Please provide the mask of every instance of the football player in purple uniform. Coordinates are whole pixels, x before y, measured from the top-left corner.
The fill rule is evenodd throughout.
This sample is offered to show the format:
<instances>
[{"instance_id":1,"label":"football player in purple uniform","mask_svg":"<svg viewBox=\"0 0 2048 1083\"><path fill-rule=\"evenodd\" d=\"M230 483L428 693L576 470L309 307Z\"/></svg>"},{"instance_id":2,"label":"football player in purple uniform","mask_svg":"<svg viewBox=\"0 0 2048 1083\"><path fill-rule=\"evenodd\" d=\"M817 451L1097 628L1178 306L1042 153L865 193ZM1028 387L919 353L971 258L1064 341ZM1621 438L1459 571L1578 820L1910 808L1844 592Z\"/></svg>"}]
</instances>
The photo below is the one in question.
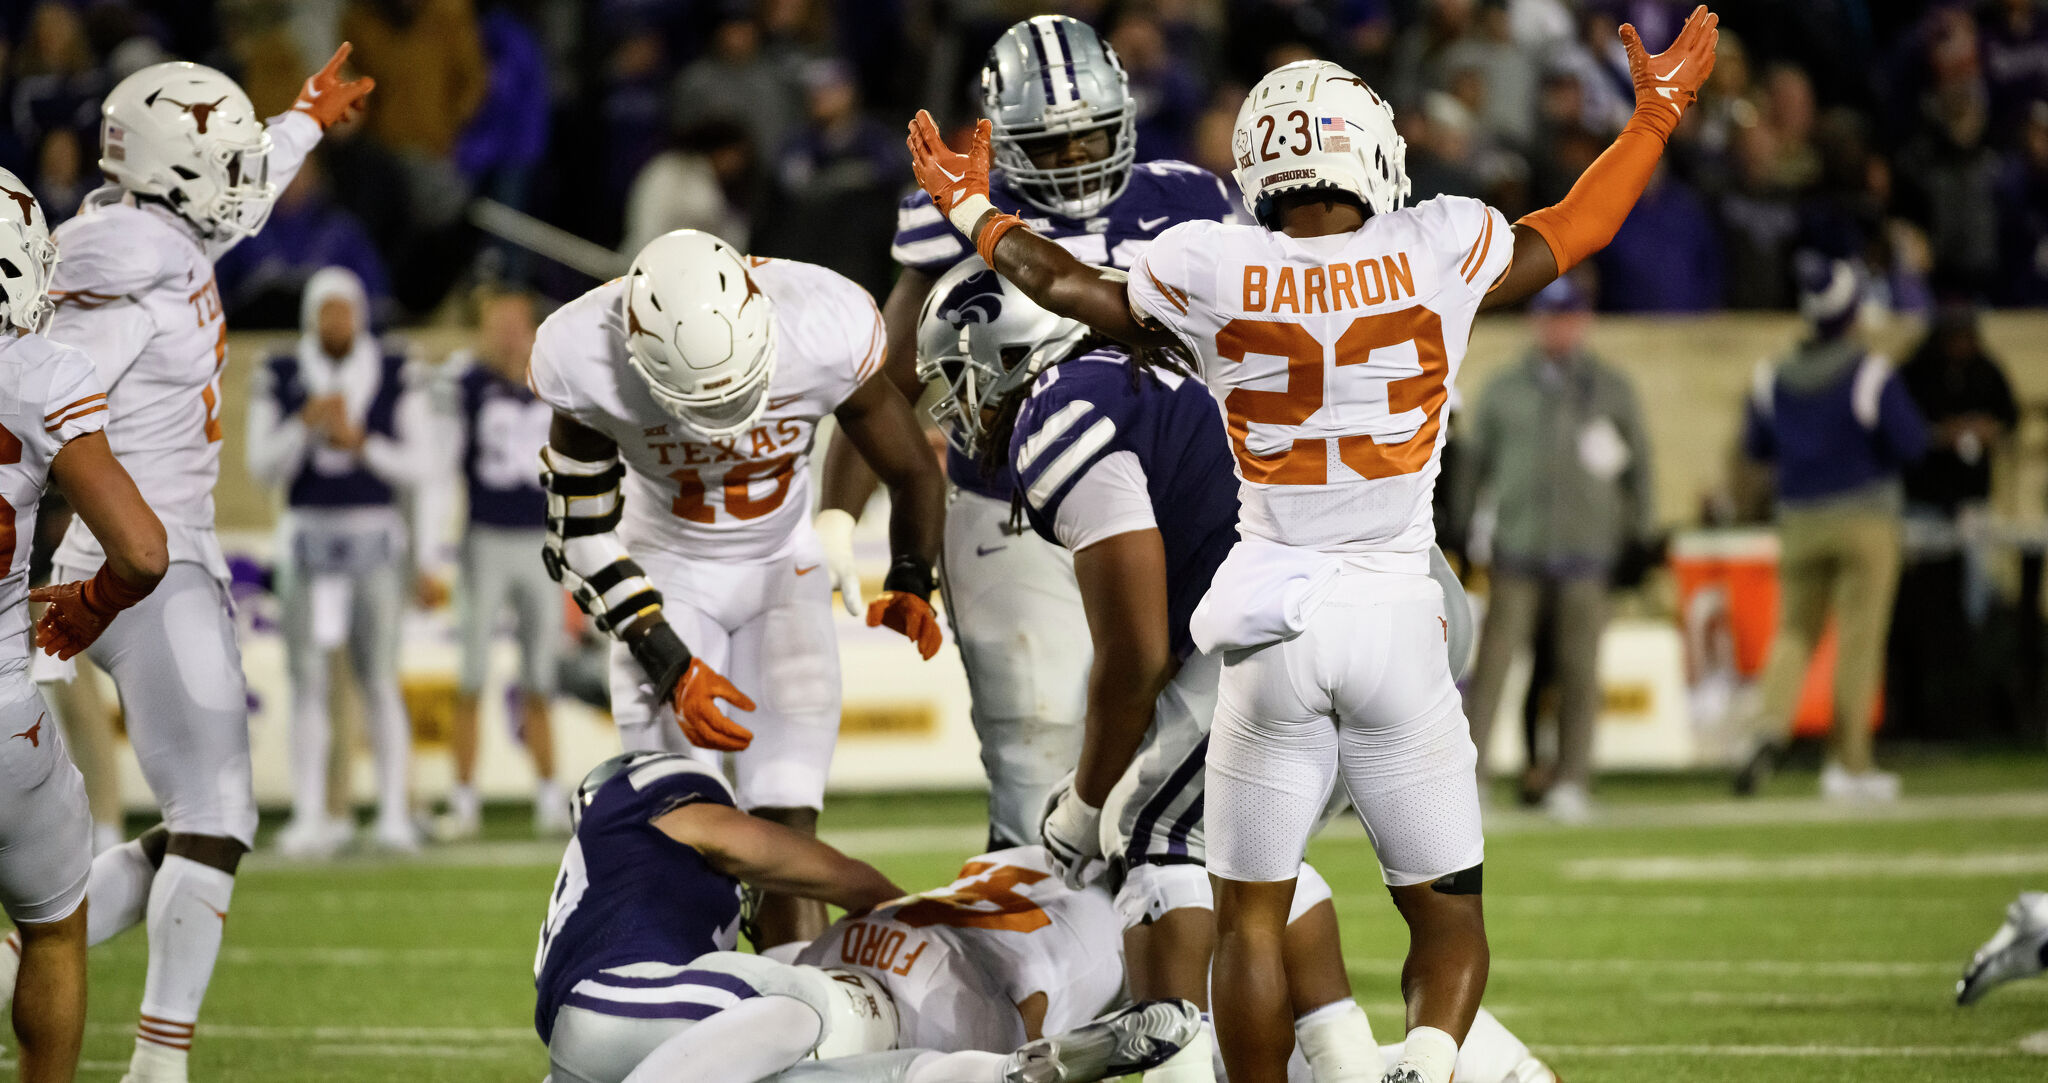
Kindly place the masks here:
<instances>
[{"instance_id":1,"label":"football player in purple uniform","mask_svg":"<svg viewBox=\"0 0 2048 1083\"><path fill-rule=\"evenodd\" d=\"M990 849L1036 841L1041 806L1078 755L1090 652L1086 639L1071 633L1084 619L1070 554L1027 531L1012 529L1008 482L986 477L963 450L956 433L947 465L952 486L941 566L946 607L969 677L974 722L990 784ZM1127 269L1157 234L1182 221L1230 218L1231 198L1216 175L1182 161L1136 162L1135 110L1125 73L1113 50L1086 25L1066 16L1039 16L1014 24L993 46L983 69L981 95L998 150L991 199L1089 263ZM882 311L888 331L883 369L912 403L924 392L916 371L916 337L920 313L938 278L974 252L921 190L902 201L892 254L903 270ZM859 609L859 582L849 536L875 480L844 441L835 438L828 449L819 527L834 580L850 613Z\"/></svg>"}]
</instances>

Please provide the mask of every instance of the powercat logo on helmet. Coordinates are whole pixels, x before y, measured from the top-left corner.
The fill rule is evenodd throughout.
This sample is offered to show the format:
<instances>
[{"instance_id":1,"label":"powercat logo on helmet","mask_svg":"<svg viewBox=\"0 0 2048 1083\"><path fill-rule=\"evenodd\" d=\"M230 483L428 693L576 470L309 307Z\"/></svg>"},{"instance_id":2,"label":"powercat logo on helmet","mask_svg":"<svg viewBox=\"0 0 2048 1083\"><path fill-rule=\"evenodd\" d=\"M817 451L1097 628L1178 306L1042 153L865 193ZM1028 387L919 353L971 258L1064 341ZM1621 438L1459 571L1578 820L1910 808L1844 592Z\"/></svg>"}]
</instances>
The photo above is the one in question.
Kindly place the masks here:
<instances>
[{"instance_id":1,"label":"powercat logo on helmet","mask_svg":"<svg viewBox=\"0 0 2048 1083\"><path fill-rule=\"evenodd\" d=\"M1317 172L1312 169L1296 169L1284 171L1269 175L1261 181L1261 188L1270 187L1276 184L1295 180L1310 179L1317 176Z\"/></svg>"},{"instance_id":2,"label":"powercat logo on helmet","mask_svg":"<svg viewBox=\"0 0 2048 1083\"><path fill-rule=\"evenodd\" d=\"M940 318L959 327L969 323L991 324L1002 315L1001 282L994 271L984 270L965 277L947 296L940 305Z\"/></svg>"}]
</instances>

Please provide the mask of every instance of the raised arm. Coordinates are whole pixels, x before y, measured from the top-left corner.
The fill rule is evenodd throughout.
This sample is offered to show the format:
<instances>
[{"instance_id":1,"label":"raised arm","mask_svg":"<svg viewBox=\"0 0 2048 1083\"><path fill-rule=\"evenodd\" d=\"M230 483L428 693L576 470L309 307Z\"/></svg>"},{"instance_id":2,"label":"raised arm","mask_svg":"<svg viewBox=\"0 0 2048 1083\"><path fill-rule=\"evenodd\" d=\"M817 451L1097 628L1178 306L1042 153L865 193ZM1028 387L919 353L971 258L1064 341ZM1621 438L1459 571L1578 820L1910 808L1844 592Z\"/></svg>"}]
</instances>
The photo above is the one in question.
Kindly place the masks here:
<instances>
[{"instance_id":1,"label":"raised arm","mask_svg":"<svg viewBox=\"0 0 2048 1083\"><path fill-rule=\"evenodd\" d=\"M981 259L1048 311L1077 320L1106 335L1132 346L1173 346L1176 341L1170 332L1144 324L1132 311L1121 273L1086 264L1058 245L1031 232L1017 216L997 211L988 198L991 126L988 120L979 121L970 151L961 155L946 146L928 112L920 110L910 127L908 140L917 179L956 228L973 242Z\"/></svg>"},{"instance_id":2,"label":"raised arm","mask_svg":"<svg viewBox=\"0 0 2048 1083\"><path fill-rule=\"evenodd\" d=\"M905 892L872 866L846 855L814 837L724 804L698 803L678 807L653 820L653 825L671 838L698 851L714 869L767 892L817 900L851 911L861 911L903 896Z\"/></svg>"},{"instance_id":3,"label":"raised arm","mask_svg":"<svg viewBox=\"0 0 2048 1083\"><path fill-rule=\"evenodd\" d=\"M886 625L912 639L926 660L935 655L942 640L938 622L928 602L935 584L933 568L941 542L945 512L945 483L908 400L891 384L886 373L876 373L834 411L842 433L890 491L892 564L880 595L868 609L868 626Z\"/></svg>"},{"instance_id":4,"label":"raised arm","mask_svg":"<svg viewBox=\"0 0 2048 1083\"><path fill-rule=\"evenodd\" d=\"M546 538L541 556L552 578L566 588L597 628L624 644L642 668L658 697L673 701L684 735L697 747L737 752L751 744L752 734L716 708L719 698L751 712L755 704L721 675L692 654L662 615L662 596L617 535L623 509L624 466L612 439L558 411L542 454L542 483L547 495Z\"/></svg>"},{"instance_id":5,"label":"raised arm","mask_svg":"<svg viewBox=\"0 0 2048 1083\"><path fill-rule=\"evenodd\" d=\"M1612 145L1588 167L1563 200L1553 206L1530 213L1515 224L1513 263L1480 307L1485 310L1521 302L1611 242L1649 182L1672 132L1714 68L1718 17L1701 4L1692 13L1669 49L1653 57L1646 53L1632 24L1619 28L1635 88L1636 112Z\"/></svg>"}]
</instances>

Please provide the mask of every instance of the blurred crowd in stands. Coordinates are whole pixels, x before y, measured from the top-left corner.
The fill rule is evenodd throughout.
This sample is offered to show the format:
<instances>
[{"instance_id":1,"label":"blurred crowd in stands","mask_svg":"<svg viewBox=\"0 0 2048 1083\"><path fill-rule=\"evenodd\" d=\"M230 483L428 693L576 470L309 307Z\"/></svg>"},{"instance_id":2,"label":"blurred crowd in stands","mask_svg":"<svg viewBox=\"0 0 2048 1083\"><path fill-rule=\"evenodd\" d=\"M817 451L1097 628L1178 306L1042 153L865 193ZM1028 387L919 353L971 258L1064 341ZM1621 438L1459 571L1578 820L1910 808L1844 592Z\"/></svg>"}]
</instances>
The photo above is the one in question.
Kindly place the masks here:
<instances>
[{"instance_id":1,"label":"blurred crowd in stands","mask_svg":"<svg viewBox=\"0 0 2048 1083\"><path fill-rule=\"evenodd\" d=\"M1418 200L1451 191L1485 197L1512 216L1557 199L1626 118L1632 94L1615 26L1632 20L1650 43L1670 40L1691 0L16 0L0 7L0 164L28 177L59 219L96 183L98 101L122 74L166 56L204 60L239 77L263 111L287 107L304 72L343 38L356 43L355 66L381 83L359 130L332 137L279 203L271 226L222 265L223 286L238 326L290 325L303 280L321 265L348 265L369 285L380 322L424 318L466 278L509 280L567 296L588 284L574 272L477 234L464 213L472 197L491 198L623 252L667 228L707 227L756 252L822 261L884 293L895 202L910 184L901 124L920 105L956 126L973 118L975 75L988 43L1017 17L1059 9L1096 23L1122 55L1140 105L1140 158L1181 157L1227 174L1232 121L1245 86L1274 65L1313 54L1346 62L1395 102ZM2048 301L2048 3L2040 0L1723 0L1721 57L1702 107L1690 112L1653 187L1599 264L1601 310L1670 312L1791 307L1790 253L1805 248L1864 261L1880 299L1900 310L1927 311L1947 296L2014 306Z\"/></svg>"}]
</instances>

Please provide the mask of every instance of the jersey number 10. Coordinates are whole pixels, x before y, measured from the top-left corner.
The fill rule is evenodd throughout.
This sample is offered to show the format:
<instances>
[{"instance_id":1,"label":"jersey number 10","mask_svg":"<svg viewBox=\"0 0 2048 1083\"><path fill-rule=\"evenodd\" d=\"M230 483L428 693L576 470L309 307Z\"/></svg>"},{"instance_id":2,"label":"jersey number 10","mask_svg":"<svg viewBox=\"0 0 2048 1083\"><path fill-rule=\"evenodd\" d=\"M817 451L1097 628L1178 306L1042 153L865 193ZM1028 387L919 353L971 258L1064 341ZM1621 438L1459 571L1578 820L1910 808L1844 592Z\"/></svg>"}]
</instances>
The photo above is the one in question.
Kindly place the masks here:
<instances>
[{"instance_id":1,"label":"jersey number 10","mask_svg":"<svg viewBox=\"0 0 2048 1083\"><path fill-rule=\"evenodd\" d=\"M1233 389L1224 400L1230 438L1244 480L1267 485L1328 485L1328 439L1297 439L1276 455L1255 455L1247 446L1250 424L1301 425L1326 404L1325 357L1328 348L1299 323L1233 319L1215 334L1219 357L1241 363L1251 354L1286 358L1288 384L1280 390ZM1387 382L1387 408L1390 415L1422 409L1424 418L1413 435L1397 443L1380 443L1372 433L1356 433L1335 439L1339 459L1359 476L1371 480L1417 473L1428 464L1440 429L1449 368L1438 314L1419 306L1394 312L1358 317L1341 333L1333 349L1336 367L1367 364L1376 350L1413 343L1421 374Z\"/></svg>"}]
</instances>

